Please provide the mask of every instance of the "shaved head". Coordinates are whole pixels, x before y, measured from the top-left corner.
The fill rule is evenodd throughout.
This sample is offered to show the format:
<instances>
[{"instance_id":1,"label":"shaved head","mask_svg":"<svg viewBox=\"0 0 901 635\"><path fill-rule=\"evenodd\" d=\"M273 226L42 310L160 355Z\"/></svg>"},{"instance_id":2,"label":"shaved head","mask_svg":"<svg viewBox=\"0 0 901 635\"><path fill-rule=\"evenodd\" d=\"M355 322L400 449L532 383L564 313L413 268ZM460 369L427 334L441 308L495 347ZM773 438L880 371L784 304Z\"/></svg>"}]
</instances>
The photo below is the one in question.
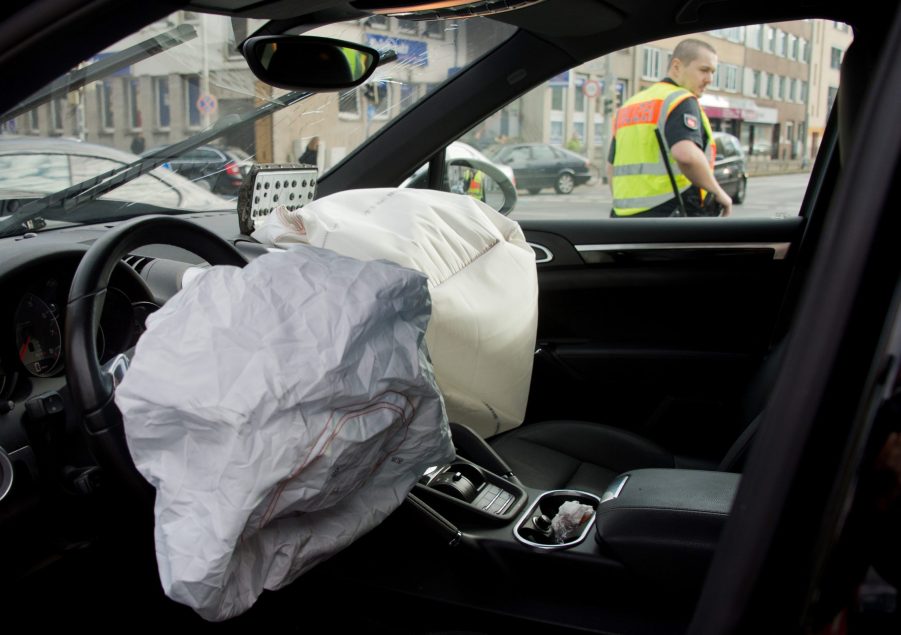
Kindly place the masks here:
<instances>
[{"instance_id":1,"label":"shaved head","mask_svg":"<svg viewBox=\"0 0 901 635\"><path fill-rule=\"evenodd\" d=\"M705 42L695 39L687 39L680 42L676 47L673 53L668 73L669 78L681 87L688 90L699 98L712 81L718 65L718 59L715 49Z\"/></svg>"},{"instance_id":2,"label":"shaved head","mask_svg":"<svg viewBox=\"0 0 901 635\"><path fill-rule=\"evenodd\" d=\"M718 54L712 45L697 39L685 39L680 42L673 51L672 60L679 59L683 64L688 65L693 61L698 58L702 51L706 51L715 55Z\"/></svg>"}]
</instances>

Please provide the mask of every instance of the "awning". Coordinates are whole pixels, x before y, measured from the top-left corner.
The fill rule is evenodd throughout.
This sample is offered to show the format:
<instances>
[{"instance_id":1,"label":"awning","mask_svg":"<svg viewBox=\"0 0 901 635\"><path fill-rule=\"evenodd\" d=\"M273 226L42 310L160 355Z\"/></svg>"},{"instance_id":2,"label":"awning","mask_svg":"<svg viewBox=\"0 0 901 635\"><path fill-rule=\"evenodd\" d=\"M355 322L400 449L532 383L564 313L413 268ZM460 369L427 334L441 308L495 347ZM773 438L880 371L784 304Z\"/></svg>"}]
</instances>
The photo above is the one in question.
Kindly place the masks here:
<instances>
[{"instance_id":1,"label":"awning","mask_svg":"<svg viewBox=\"0 0 901 635\"><path fill-rule=\"evenodd\" d=\"M706 94L701 97L700 102L709 118L742 120L750 123L767 124L773 124L778 123L778 109L758 106L753 100L712 94Z\"/></svg>"}]
</instances>

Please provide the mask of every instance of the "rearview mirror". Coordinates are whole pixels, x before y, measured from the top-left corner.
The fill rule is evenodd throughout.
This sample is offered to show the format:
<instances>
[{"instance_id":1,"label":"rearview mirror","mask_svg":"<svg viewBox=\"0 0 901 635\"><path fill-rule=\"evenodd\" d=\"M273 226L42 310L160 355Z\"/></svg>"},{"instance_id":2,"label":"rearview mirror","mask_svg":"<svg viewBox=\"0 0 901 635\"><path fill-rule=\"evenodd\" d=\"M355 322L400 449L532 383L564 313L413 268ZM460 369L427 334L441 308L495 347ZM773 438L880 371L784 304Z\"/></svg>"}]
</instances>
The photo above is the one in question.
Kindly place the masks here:
<instances>
[{"instance_id":1,"label":"rearview mirror","mask_svg":"<svg viewBox=\"0 0 901 635\"><path fill-rule=\"evenodd\" d=\"M261 81L274 86L291 90L315 90L322 91L346 89L361 84L372 74L379 61L379 53L374 49L355 43L327 38L307 36L278 35L250 37L242 44L241 51L251 70Z\"/></svg>"}]
</instances>

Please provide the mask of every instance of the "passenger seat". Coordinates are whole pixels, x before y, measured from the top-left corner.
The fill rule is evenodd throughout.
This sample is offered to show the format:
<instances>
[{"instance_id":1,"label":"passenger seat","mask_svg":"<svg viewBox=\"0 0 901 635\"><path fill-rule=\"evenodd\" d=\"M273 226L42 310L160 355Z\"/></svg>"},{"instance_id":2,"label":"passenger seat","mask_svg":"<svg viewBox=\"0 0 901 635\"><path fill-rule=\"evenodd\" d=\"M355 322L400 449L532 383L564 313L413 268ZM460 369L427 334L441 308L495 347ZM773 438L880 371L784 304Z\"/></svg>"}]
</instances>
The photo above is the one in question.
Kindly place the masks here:
<instances>
[{"instance_id":1,"label":"passenger seat","mask_svg":"<svg viewBox=\"0 0 901 635\"><path fill-rule=\"evenodd\" d=\"M524 425L487 441L525 485L538 489L575 489L601 494L617 475L630 470L644 468L701 468L723 471L740 471L749 446L780 366L785 346L784 340L767 355L747 390L740 407L741 415L746 424L744 430L718 464L677 456L651 441L625 430L594 422L576 421L550 421Z\"/></svg>"}]
</instances>

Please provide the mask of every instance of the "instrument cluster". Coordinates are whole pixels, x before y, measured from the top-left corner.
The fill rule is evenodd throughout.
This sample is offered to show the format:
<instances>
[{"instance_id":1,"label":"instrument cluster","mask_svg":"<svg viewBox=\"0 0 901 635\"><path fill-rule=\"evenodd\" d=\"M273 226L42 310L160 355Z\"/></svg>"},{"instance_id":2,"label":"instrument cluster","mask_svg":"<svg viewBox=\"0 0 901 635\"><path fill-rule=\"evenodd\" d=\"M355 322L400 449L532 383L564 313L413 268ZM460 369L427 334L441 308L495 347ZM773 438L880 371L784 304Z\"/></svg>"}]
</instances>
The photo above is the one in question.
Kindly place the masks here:
<instances>
[{"instance_id":1,"label":"instrument cluster","mask_svg":"<svg viewBox=\"0 0 901 635\"><path fill-rule=\"evenodd\" d=\"M63 374L65 370L63 343L66 320L66 305L71 278L49 275L20 286L4 316L9 326L7 343L2 348L0 356L0 397L12 390L11 384L17 373L40 378L52 377ZM119 288L111 286L105 292L104 304L96 337L97 353L102 363L134 346L145 327L144 323L148 315L160 307L146 300L134 301Z\"/></svg>"}]
</instances>

